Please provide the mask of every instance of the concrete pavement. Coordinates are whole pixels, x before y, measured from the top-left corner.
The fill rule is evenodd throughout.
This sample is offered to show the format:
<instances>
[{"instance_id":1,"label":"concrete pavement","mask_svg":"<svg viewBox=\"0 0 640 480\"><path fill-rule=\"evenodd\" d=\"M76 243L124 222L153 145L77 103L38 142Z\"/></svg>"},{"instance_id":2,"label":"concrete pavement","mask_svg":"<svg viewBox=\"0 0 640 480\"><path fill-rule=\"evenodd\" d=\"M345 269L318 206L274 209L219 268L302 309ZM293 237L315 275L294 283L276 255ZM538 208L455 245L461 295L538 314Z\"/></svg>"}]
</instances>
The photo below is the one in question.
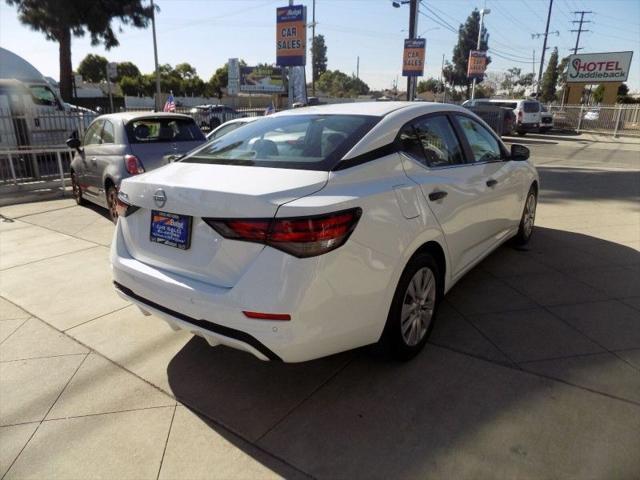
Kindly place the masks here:
<instances>
[{"instance_id":1,"label":"concrete pavement","mask_svg":"<svg viewBox=\"0 0 640 480\"><path fill-rule=\"evenodd\" d=\"M0 475L4 478L269 478L273 477L362 478L548 478L632 478L640 475L640 274L640 147L622 143L590 143L526 136L535 162L540 166L542 188L535 235L525 251L503 246L463 279L447 296L430 343L419 357L407 364L391 363L364 349L298 365L263 363L246 354L221 347L210 348L201 339L172 331L155 317L145 317L114 294L110 281L108 250L113 227L99 209L76 207L70 199L0 208L0 234Z\"/></svg>"}]
</instances>

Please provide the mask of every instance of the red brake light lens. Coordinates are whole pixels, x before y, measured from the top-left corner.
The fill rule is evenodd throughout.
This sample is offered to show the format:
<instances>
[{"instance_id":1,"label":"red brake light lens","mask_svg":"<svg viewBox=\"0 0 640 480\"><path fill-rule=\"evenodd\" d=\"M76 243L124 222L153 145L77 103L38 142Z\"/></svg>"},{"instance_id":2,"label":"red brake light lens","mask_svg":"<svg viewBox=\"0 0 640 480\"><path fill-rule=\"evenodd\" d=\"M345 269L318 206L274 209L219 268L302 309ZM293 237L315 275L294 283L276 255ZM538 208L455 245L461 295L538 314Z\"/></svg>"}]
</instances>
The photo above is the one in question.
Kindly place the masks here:
<instances>
[{"instance_id":1,"label":"red brake light lens","mask_svg":"<svg viewBox=\"0 0 640 480\"><path fill-rule=\"evenodd\" d=\"M119 192L116 202L116 211L119 217L126 217L131 214L138 210L140 207L135 206L128 203L128 201L123 198L127 195Z\"/></svg>"},{"instance_id":2,"label":"red brake light lens","mask_svg":"<svg viewBox=\"0 0 640 480\"><path fill-rule=\"evenodd\" d=\"M140 160L136 156L127 154L124 158L125 165L126 169L129 174L134 175L140 174L145 172L144 168Z\"/></svg>"},{"instance_id":3,"label":"red brake light lens","mask_svg":"<svg viewBox=\"0 0 640 480\"><path fill-rule=\"evenodd\" d=\"M228 238L265 244L302 258L320 255L335 249L344 244L355 228L362 213L360 207L328 214L305 217L301 217L265 219L221 219L203 218L204 221L224 237Z\"/></svg>"}]
</instances>

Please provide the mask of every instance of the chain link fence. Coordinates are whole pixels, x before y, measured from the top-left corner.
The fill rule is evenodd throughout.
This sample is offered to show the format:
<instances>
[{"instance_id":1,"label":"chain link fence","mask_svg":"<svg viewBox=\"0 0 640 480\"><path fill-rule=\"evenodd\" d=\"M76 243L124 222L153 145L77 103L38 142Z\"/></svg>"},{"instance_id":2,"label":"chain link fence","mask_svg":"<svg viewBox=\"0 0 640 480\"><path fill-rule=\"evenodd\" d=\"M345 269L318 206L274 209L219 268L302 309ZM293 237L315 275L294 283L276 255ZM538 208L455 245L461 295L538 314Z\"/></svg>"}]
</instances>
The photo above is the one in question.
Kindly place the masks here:
<instances>
[{"instance_id":1,"label":"chain link fence","mask_svg":"<svg viewBox=\"0 0 640 480\"><path fill-rule=\"evenodd\" d=\"M599 106L571 105L550 105L546 107L553 115L555 129L569 131L581 132L583 131L617 135L640 135L640 104L631 105Z\"/></svg>"}]
</instances>

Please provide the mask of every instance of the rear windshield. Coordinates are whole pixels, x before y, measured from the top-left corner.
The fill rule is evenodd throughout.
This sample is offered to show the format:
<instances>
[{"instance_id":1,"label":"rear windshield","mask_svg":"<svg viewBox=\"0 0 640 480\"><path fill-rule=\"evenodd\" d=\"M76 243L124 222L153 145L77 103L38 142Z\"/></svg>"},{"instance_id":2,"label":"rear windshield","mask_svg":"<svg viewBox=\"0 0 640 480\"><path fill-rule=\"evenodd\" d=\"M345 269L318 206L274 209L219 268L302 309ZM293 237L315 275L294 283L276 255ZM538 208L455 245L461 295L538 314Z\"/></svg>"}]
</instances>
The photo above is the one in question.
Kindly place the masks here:
<instances>
[{"instance_id":1,"label":"rear windshield","mask_svg":"<svg viewBox=\"0 0 640 480\"><path fill-rule=\"evenodd\" d=\"M130 144L174 142L189 141L200 141L205 140L205 137L196 124L193 119L159 118L144 118L131 121L126 124L125 128Z\"/></svg>"},{"instance_id":2,"label":"rear windshield","mask_svg":"<svg viewBox=\"0 0 640 480\"><path fill-rule=\"evenodd\" d=\"M540 104L537 102L523 102L523 109L525 113L536 113L540 111Z\"/></svg>"},{"instance_id":3,"label":"rear windshield","mask_svg":"<svg viewBox=\"0 0 640 480\"><path fill-rule=\"evenodd\" d=\"M329 170L379 121L378 117L355 115L314 115L308 114L267 117L245 125L219 138L212 140L181 161L188 163L197 163L262 166L267 167L318 170Z\"/></svg>"}]
</instances>

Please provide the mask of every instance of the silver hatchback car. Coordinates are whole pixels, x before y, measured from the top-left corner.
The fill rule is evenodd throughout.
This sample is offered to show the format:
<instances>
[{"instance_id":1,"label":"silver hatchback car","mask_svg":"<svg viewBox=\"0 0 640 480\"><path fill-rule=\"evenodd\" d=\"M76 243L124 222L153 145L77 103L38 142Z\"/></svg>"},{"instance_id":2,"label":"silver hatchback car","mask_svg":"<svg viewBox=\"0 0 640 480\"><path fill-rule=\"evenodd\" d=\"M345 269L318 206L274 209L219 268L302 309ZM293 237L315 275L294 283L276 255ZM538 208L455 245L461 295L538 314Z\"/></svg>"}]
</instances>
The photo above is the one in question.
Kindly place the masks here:
<instances>
[{"instance_id":1,"label":"silver hatchback car","mask_svg":"<svg viewBox=\"0 0 640 480\"><path fill-rule=\"evenodd\" d=\"M170 113L127 112L100 116L88 127L82 140L76 136L67 140L67 145L76 150L71 166L71 177L74 197L78 205L88 201L107 208L113 221L117 221L117 194L120 183L125 178L155 169L173 161L206 141L205 136L192 118L186 115Z\"/></svg>"}]
</instances>

